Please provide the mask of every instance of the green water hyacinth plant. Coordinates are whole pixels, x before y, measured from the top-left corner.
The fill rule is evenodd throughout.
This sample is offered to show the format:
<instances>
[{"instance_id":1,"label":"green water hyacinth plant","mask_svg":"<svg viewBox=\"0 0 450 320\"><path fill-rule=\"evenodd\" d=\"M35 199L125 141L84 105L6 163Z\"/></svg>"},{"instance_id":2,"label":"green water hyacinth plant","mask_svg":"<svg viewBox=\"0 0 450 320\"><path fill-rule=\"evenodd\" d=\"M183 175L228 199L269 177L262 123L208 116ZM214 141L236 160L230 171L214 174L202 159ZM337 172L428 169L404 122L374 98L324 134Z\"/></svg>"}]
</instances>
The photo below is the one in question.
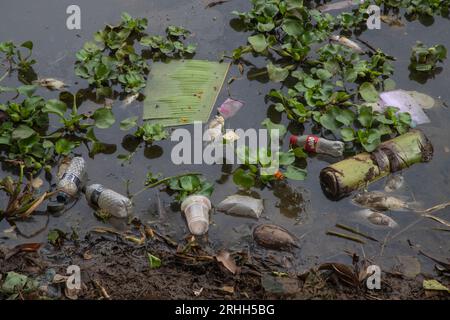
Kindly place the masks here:
<instances>
[{"instance_id":1,"label":"green water hyacinth plant","mask_svg":"<svg viewBox=\"0 0 450 320\"><path fill-rule=\"evenodd\" d=\"M418 42L412 49L410 69L419 72L431 72L435 70L438 62L443 62L447 57L447 49L442 45L437 45L427 48L422 42Z\"/></svg>"},{"instance_id":2,"label":"green water hyacinth plant","mask_svg":"<svg viewBox=\"0 0 450 320\"><path fill-rule=\"evenodd\" d=\"M95 88L98 95L103 96L111 96L113 85L119 85L125 93L134 94L139 92L146 86L146 78L150 68L144 57L145 53L152 59L157 59L165 57L181 56L194 53L195 45L185 45L180 41L190 33L182 27L168 26L166 37L158 36L150 36L145 33L148 23L146 18L132 18L128 13L123 13L120 24L114 26L108 25L94 35L94 41L85 43L83 48L76 54L77 60L75 68L76 75L88 80L89 84ZM136 40L145 48L150 48L145 52L137 52L135 45Z\"/></svg>"},{"instance_id":3,"label":"green water hyacinth plant","mask_svg":"<svg viewBox=\"0 0 450 320\"><path fill-rule=\"evenodd\" d=\"M401 131L410 124L402 114L402 121L392 120L392 124L375 121L368 127L363 125L360 129L360 105L377 102L381 91L392 90L396 83L390 78L394 71L392 62L395 58L378 49L374 49L369 46L366 52L356 43L349 44L352 40L339 41L347 31L354 28L369 17L366 10L372 1L364 1L352 12L344 12L336 16L312 8L309 2L307 7L302 0L274 0L268 1L252 0L253 8L248 12L234 12L246 31L252 32L247 41L247 45L236 48L231 54L234 59L245 59L245 54L250 54L266 56L269 60L266 66L268 78L273 82L282 82L284 89L272 89L268 94L268 98L274 103L276 111L287 114L288 120L299 123L313 123L313 128L322 129L323 133L330 132L339 138L342 128L347 127L347 138L353 142L354 152L360 149L372 150L388 132L395 134ZM355 128L354 136L350 137L350 128Z\"/></svg>"},{"instance_id":4,"label":"green water hyacinth plant","mask_svg":"<svg viewBox=\"0 0 450 320\"><path fill-rule=\"evenodd\" d=\"M18 46L10 41L5 42L0 42L0 64L5 70L2 76L0 73L0 82L13 72L14 70L18 70L19 79L23 82L27 83L31 80L34 80L35 75L32 66L37 62L32 58L33 42L31 41L27 41ZM30 74L30 72L33 79L27 79L27 74Z\"/></svg>"}]
</instances>

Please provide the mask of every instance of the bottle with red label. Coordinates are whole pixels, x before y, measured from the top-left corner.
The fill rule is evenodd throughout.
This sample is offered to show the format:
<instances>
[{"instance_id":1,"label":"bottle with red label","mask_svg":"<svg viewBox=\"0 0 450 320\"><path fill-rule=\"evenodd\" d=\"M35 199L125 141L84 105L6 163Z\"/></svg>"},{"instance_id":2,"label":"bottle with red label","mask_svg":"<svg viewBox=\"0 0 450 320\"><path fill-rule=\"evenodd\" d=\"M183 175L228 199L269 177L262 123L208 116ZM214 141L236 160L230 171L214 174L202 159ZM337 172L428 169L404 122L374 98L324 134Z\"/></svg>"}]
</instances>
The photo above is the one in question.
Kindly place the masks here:
<instances>
[{"instance_id":1,"label":"bottle with red label","mask_svg":"<svg viewBox=\"0 0 450 320\"><path fill-rule=\"evenodd\" d=\"M334 141L323 138L313 135L306 135L298 136L292 135L290 138L290 144L302 147L306 152L316 153L321 154L326 154L335 157L339 157L343 155L344 147L344 143L340 141Z\"/></svg>"}]
</instances>

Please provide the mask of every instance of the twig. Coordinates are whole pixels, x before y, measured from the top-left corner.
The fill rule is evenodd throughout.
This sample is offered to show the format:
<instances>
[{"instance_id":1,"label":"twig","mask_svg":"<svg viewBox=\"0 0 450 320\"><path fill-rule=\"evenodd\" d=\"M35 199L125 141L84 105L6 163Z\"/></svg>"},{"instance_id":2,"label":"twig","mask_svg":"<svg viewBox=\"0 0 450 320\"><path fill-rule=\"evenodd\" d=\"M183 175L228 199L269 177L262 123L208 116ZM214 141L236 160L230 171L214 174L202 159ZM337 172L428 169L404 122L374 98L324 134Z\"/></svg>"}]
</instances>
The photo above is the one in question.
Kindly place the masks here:
<instances>
[{"instance_id":1,"label":"twig","mask_svg":"<svg viewBox=\"0 0 450 320\"><path fill-rule=\"evenodd\" d=\"M340 237L345 239L357 242L363 244L365 244L366 243L362 240L356 237L354 237L350 235L340 233L333 231L327 231L326 234L329 235Z\"/></svg>"},{"instance_id":2,"label":"twig","mask_svg":"<svg viewBox=\"0 0 450 320\"><path fill-rule=\"evenodd\" d=\"M367 239L374 241L379 242L378 240L361 232L356 230L356 229L350 227L342 224L336 224L335 226L344 230L354 233L354 234L359 235Z\"/></svg>"}]
</instances>

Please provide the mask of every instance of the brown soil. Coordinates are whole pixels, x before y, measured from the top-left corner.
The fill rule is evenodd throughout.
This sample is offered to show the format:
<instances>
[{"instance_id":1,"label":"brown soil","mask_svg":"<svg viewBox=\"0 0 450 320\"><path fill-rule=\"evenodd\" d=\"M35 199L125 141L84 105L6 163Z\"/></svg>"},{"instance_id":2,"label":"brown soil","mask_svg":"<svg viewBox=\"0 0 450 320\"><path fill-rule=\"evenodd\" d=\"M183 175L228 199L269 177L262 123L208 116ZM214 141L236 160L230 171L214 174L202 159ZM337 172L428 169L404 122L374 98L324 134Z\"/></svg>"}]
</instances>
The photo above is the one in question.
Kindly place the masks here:
<instances>
[{"instance_id":1,"label":"brown soil","mask_svg":"<svg viewBox=\"0 0 450 320\"><path fill-rule=\"evenodd\" d=\"M240 269L235 276L211 256L200 250L183 251L179 245L177 249L168 245L161 238L155 237L140 245L126 240L119 236L101 235L86 238L82 241L67 241L60 249L48 244L38 252L20 252L6 259L8 252L4 247L0 253L0 274L4 277L6 272L13 271L36 278L52 267L58 274L65 275L67 266L78 265L82 272L82 290L78 294L78 299L255 299L434 299L447 299L448 295L441 293L431 295L423 290L421 275L414 279L407 279L398 274L382 273L382 290L369 290L365 288L364 281L351 285L342 280L341 274L331 271L312 269L301 274L285 274L276 278L255 254L250 257L243 253L232 254ZM150 270L147 252L161 258L162 264L160 268ZM34 299L42 297L42 292L20 296L25 299ZM61 299L68 298L62 293ZM62 289L66 283L60 283Z\"/></svg>"}]
</instances>

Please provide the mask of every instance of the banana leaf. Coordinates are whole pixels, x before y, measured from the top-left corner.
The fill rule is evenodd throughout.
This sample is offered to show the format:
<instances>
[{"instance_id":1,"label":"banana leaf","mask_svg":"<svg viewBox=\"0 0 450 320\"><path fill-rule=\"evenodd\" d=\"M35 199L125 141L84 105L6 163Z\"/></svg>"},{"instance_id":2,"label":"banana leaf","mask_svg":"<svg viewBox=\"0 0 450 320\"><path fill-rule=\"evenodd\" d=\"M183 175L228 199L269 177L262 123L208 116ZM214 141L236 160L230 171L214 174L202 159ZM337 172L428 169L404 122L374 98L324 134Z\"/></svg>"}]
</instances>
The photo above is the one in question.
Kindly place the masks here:
<instances>
[{"instance_id":1,"label":"banana leaf","mask_svg":"<svg viewBox=\"0 0 450 320\"><path fill-rule=\"evenodd\" d=\"M159 62L152 65L152 69L150 73L145 93L144 110L143 119L152 122L157 122L165 126L172 126L189 124L198 121L205 123L209 118L212 110L225 79L229 67L229 63L223 63L199 60L174 60L167 63Z\"/></svg>"}]
</instances>

